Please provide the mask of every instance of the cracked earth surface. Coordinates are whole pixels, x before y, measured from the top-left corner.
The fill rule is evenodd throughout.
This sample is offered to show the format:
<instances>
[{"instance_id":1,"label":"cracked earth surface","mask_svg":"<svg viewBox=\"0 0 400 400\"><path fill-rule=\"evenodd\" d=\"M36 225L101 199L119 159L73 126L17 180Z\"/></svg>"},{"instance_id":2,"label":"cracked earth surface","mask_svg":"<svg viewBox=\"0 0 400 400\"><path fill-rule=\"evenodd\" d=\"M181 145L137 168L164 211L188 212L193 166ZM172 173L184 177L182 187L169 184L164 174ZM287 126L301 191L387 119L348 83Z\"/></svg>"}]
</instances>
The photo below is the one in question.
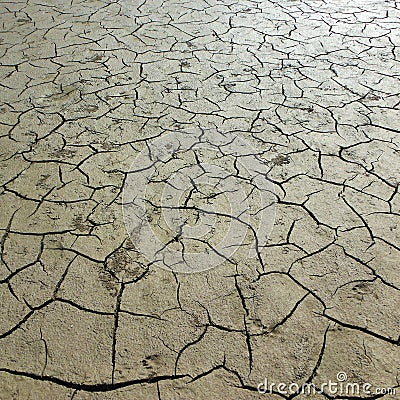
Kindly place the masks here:
<instances>
[{"instance_id":1,"label":"cracked earth surface","mask_svg":"<svg viewBox=\"0 0 400 400\"><path fill-rule=\"evenodd\" d=\"M400 102L400 4L395 1L242 0L172 1L28 0L1 3L0 216L0 300L0 399L200 399L311 398L316 400L334 397L328 393L313 396L257 393L257 385L263 381L321 385L343 370L352 382L369 383L374 387L398 387L400 315L399 311L400 213L399 175L400 129L398 118ZM123 188L131 175L130 166L154 141L171 133L207 130L244 139L256 150L252 155L263 167L274 192L274 225L271 232L255 231L261 209L256 197L265 189L241 170L239 155L224 153L221 145L200 162L218 165L223 154L231 160L224 163L231 176L249 187L243 191L254 202L245 237L234 254L222 257L217 267L189 275L161 268L139 250L123 219ZM199 240L197 251L218 254L215 246L232 222L228 197L191 183L175 206L185 219L177 233L162 224L163 207L157 196L169 176L200 155L192 149L191 154L178 154L151 182L149 221L166 247L183 256L191 245L182 235L184 223L195 228L207 204L215 210L212 230ZM252 246L255 255L241 250Z\"/></svg>"}]
</instances>

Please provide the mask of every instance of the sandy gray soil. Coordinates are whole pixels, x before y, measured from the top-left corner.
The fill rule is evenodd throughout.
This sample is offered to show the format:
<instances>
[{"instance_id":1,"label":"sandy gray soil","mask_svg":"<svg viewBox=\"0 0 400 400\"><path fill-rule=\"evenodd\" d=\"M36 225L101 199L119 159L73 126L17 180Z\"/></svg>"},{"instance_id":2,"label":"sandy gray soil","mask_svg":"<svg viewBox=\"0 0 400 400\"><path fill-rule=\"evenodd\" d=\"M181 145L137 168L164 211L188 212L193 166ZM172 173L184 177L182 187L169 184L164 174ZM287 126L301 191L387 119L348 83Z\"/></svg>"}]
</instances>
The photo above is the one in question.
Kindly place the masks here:
<instances>
[{"instance_id":1,"label":"sandy gray soil","mask_svg":"<svg viewBox=\"0 0 400 400\"><path fill-rule=\"evenodd\" d=\"M399 387L400 283L400 118L400 4L392 0L263 0L127 1L32 0L1 2L0 79L0 198L0 399L102 399L160 399L164 400L253 399L400 398L398 394L380 394L378 389ZM272 393L260 394L256 388L267 378L269 382L301 385L313 382L320 390L328 380L372 385L369 394L330 393L325 386L323 394L284 393L275 386ZM183 134L198 138L185 147L175 138ZM160 146L167 152L165 161L153 155ZM174 143L161 142L172 136Z\"/></svg>"}]
</instances>

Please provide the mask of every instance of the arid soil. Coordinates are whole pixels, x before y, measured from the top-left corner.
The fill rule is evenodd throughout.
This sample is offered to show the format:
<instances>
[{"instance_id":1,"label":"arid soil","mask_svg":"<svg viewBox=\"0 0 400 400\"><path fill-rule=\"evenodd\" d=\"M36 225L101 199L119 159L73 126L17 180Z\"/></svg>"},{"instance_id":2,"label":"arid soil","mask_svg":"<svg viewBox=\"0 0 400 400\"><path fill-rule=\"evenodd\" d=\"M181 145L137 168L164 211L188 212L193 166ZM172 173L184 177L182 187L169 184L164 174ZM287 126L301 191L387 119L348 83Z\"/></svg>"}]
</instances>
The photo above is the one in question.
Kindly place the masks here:
<instances>
[{"instance_id":1,"label":"arid soil","mask_svg":"<svg viewBox=\"0 0 400 400\"><path fill-rule=\"evenodd\" d=\"M106 0L0 1L0 182L0 400L35 400L185 400L310 399L399 398L400 274L400 3L392 0L191 0ZM329 392L328 381L369 385L369 393ZM295 387L313 383L320 393L283 390L278 384ZM276 385L265 394L265 380Z\"/></svg>"}]
</instances>

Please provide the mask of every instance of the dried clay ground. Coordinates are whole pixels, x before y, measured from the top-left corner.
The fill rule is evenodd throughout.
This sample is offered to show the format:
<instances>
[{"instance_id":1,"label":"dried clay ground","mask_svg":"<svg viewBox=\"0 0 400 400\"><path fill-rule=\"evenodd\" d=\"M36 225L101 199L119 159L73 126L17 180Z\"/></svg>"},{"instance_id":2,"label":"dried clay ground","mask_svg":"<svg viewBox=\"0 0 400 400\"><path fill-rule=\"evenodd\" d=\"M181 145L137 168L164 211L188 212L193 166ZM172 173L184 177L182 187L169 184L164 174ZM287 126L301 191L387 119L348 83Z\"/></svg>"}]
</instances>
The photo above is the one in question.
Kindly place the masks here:
<instances>
[{"instance_id":1,"label":"dried clay ground","mask_svg":"<svg viewBox=\"0 0 400 400\"><path fill-rule=\"evenodd\" d=\"M103 0L46 0L0 1L0 306L0 399L233 400L261 399L398 398L399 394L378 394L377 388L395 388L399 386L400 282L400 121L400 4L393 0L192 0ZM144 187L137 184L146 173L130 168L138 155L148 156L152 144L168 135L195 131L204 148L185 148L158 165ZM314 383L318 389L329 380L336 381L339 373L346 373L348 382L372 385L370 394L288 393L259 394L256 387L262 381L290 384ZM124 217L125 191L146 192L146 215L139 215L163 247L151 255L153 240ZM246 141L247 155L231 151L216 137ZM247 173L241 163L246 157L261 169ZM190 236L199 224L210 229L200 236ZM163 217L173 210L175 228ZM159 196L170 189L173 203ZM208 176L214 167L227 173ZM203 269L182 273L180 267ZM273 200L262 207L263 195ZM247 222L241 219L241 206L248 217ZM182 177L190 164L192 174ZM173 186L176 179L187 187Z\"/></svg>"}]
</instances>

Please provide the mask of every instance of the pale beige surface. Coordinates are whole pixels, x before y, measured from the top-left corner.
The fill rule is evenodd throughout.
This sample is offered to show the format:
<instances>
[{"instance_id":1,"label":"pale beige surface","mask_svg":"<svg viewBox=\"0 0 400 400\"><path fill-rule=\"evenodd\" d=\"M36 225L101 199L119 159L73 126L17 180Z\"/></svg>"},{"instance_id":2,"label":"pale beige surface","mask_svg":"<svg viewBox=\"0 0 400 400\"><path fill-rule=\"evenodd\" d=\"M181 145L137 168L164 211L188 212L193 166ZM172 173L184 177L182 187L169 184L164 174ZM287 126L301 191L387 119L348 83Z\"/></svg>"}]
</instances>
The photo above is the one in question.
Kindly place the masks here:
<instances>
[{"instance_id":1,"label":"pale beige surface","mask_svg":"<svg viewBox=\"0 0 400 400\"><path fill-rule=\"evenodd\" d=\"M321 1L161 0L126 1L31 0L0 3L0 72L1 76L0 147L0 399L100 399L152 399L173 400L289 398L282 394L257 394L257 385L262 381L320 385L345 371L349 382L370 383L373 389L399 386L400 284L400 196L398 189L400 178L400 5L392 0ZM258 232L258 257L246 256L245 246L256 242L251 232L238 244L239 250L220 265L205 272L180 275L157 267L143 256L127 234L121 202L124 184L134 158L158 137L187 129L208 129L246 139L255 150L254 159L267 168L276 198L273 232ZM175 251L183 248L184 238L171 235L161 221L161 210L154 206L147 221L159 227L159 236ZM188 223L195 226L201 206L212 203L209 192L191 199L192 209L185 210ZM219 215L212 235L206 236L201 252L226 232L229 218ZM181 158L167 165L170 174L183 163ZM212 204L230 212L224 197ZM297 399L324 400L328 395L301 396ZM216 154L205 156L207 162L216 163ZM263 188L248 182L255 194ZM255 225L260 214L253 214L250 223ZM399 394L383 397L396 400Z\"/></svg>"}]
</instances>

